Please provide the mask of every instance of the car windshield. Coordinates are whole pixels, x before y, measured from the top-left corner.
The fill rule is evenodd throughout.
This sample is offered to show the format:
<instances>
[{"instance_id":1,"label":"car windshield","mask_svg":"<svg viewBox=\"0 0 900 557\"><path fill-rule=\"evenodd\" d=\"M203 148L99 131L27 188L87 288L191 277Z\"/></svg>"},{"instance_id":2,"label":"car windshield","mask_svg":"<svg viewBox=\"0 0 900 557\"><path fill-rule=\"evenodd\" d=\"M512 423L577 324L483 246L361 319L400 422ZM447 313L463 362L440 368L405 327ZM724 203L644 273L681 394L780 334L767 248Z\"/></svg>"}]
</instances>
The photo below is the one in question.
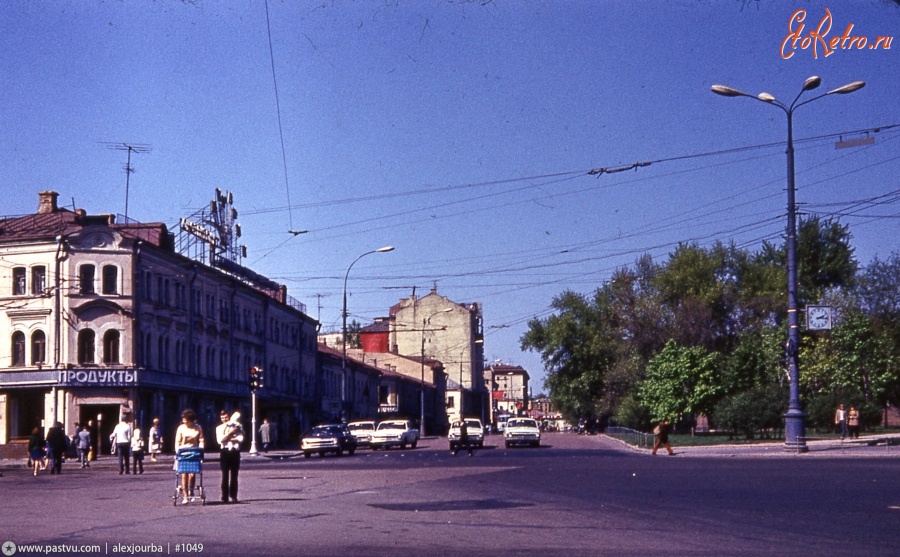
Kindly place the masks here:
<instances>
[{"instance_id":1,"label":"car windshield","mask_svg":"<svg viewBox=\"0 0 900 557\"><path fill-rule=\"evenodd\" d=\"M364 430L373 430L375 429L374 424L352 424L348 426L351 431Z\"/></svg>"},{"instance_id":2,"label":"car windshield","mask_svg":"<svg viewBox=\"0 0 900 557\"><path fill-rule=\"evenodd\" d=\"M403 422L383 422L378 425L378 430L391 429L406 429L406 424Z\"/></svg>"},{"instance_id":3,"label":"car windshield","mask_svg":"<svg viewBox=\"0 0 900 557\"><path fill-rule=\"evenodd\" d=\"M481 425L479 421L477 420L466 420L467 427L471 429L473 428L476 429L481 429Z\"/></svg>"},{"instance_id":4,"label":"car windshield","mask_svg":"<svg viewBox=\"0 0 900 557\"><path fill-rule=\"evenodd\" d=\"M340 426L317 426L312 429L309 436L318 438L340 436Z\"/></svg>"},{"instance_id":5,"label":"car windshield","mask_svg":"<svg viewBox=\"0 0 900 557\"><path fill-rule=\"evenodd\" d=\"M538 426L534 420L521 420L523 419L515 420L508 420L508 427L530 427L535 428Z\"/></svg>"}]
</instances>

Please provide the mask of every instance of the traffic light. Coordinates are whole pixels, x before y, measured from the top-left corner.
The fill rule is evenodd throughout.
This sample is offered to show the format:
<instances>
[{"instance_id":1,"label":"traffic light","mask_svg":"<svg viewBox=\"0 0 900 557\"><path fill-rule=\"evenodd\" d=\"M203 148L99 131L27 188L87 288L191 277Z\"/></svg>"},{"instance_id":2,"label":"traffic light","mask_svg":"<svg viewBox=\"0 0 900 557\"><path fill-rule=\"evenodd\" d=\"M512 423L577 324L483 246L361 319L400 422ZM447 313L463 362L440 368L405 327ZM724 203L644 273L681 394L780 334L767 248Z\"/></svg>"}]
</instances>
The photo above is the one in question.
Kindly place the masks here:
<instances>
[{"instance_id":1,"label":"traffic light","mask_svg":"<svg viewBox=\"0 0 900 557\"><path fill-rule=\"evenodd\" d=\"M249 376L248 381L249 387L251 392L255 392L261 385L260 378L260 372L259 368L255 367L251 367L249 371Z\"/></svg>"},{"instance_id":2,"label":"traffic light","mask_svg":"<svg viewBox=\"0 0 900 557\"><path fill-rule=\"evenodd\" d=\"M255 367L257 379L257 388L260 389L264 388L264 372L263 368Z\"/></svg>"}]
</instances>

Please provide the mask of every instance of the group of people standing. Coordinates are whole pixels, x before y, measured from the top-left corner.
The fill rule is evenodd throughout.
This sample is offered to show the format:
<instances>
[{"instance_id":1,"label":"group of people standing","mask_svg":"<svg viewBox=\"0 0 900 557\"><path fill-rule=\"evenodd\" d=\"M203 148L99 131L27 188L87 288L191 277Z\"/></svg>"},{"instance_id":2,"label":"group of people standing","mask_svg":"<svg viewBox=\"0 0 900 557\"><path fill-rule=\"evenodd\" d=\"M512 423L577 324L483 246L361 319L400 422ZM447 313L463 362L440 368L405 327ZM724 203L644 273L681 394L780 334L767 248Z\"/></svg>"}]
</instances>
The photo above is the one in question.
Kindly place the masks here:
<instances>
[{"instance_id":1,"label":"group of people standing","mask_svg":"<svg viewBox=\"0 0 900 557\"><path fill-rule=\"evenodd\" d=\"M835 415L835 424L839 431L842 440L847 437L859 439L860 423L860 417L859 412L852 404L847 411L844 405L840 404L837 409Z\"/></svg>"},{"instance_id":2,"label":"group of people standing","mask_svg":"<svg viewBox=\"0 0 900 557\"><path fill-rule=\"evenodd\" d=\"M162 448L162 439L158 418L154 419L147 440L143 436L141 429L137 427L132 427L132 419L128 416L124 416L114 429L110 436L110 440L114 453L118 456L119 474L143 474L144 470L143 462L144 462L145 447L149 444L149 453L153 462L157 461Z\"/></svg>"}]
</instances>

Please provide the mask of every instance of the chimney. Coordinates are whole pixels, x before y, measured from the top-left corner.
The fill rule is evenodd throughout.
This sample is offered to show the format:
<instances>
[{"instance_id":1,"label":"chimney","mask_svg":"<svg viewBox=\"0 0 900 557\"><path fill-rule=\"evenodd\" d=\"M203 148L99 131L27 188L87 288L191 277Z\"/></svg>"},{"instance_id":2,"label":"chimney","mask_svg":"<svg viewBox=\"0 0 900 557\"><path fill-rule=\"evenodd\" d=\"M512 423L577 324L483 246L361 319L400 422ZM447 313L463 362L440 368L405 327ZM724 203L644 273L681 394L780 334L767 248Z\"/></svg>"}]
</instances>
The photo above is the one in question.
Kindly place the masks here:
<instances>
[{"instance_id":1,"label":"chimney","mask_svg":"<svg viewBox=\"0 0 900 557\"><path fill-rule=\"evenodd\" d=\"M39 193L39 201L38 214L51 214L56 213L58 209L57 204L58 193L53 191L43 191Z\"/></svg>"}]
</instances>

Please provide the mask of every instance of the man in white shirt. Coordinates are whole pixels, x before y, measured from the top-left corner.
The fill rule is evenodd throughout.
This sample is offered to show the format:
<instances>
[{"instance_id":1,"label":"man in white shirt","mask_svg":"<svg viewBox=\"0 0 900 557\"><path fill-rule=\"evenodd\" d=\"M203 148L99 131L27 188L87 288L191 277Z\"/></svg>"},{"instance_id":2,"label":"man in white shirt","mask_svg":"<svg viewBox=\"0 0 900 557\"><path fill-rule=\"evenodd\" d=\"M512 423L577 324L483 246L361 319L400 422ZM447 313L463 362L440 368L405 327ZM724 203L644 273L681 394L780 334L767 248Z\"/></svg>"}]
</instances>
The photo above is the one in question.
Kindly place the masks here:
<instances>
[{"instance_id":1,"label":"man in white shirt","mask_svg":"<svg viewBox=\"0 0 900 557\"><path fill-rule=\"evenodd\" d=\"M115 447L119 465L119 474L130 474L130 454L132 431L130 422L131 418L127 415L122 417L121 421L115 427L110 437L110 441Z\"/></svg>"},{"instance_id":2,"label":"man in white shirt","mask_svg":"<svg viewBox=\"0 0 900 557\"><path fill-rule=\"evenodd\" d=\"M231 416L223 409L220 414L221 423L216 429L216 435L217 441L220 446L220 468L222 472L221 491L221 500L224 504L229 502L229 498L232 503L238 503L238 474L240 466L240 446L244 439L244 431L239 421L240 415L237 411Z\"/></svg>"}]
</instances>

